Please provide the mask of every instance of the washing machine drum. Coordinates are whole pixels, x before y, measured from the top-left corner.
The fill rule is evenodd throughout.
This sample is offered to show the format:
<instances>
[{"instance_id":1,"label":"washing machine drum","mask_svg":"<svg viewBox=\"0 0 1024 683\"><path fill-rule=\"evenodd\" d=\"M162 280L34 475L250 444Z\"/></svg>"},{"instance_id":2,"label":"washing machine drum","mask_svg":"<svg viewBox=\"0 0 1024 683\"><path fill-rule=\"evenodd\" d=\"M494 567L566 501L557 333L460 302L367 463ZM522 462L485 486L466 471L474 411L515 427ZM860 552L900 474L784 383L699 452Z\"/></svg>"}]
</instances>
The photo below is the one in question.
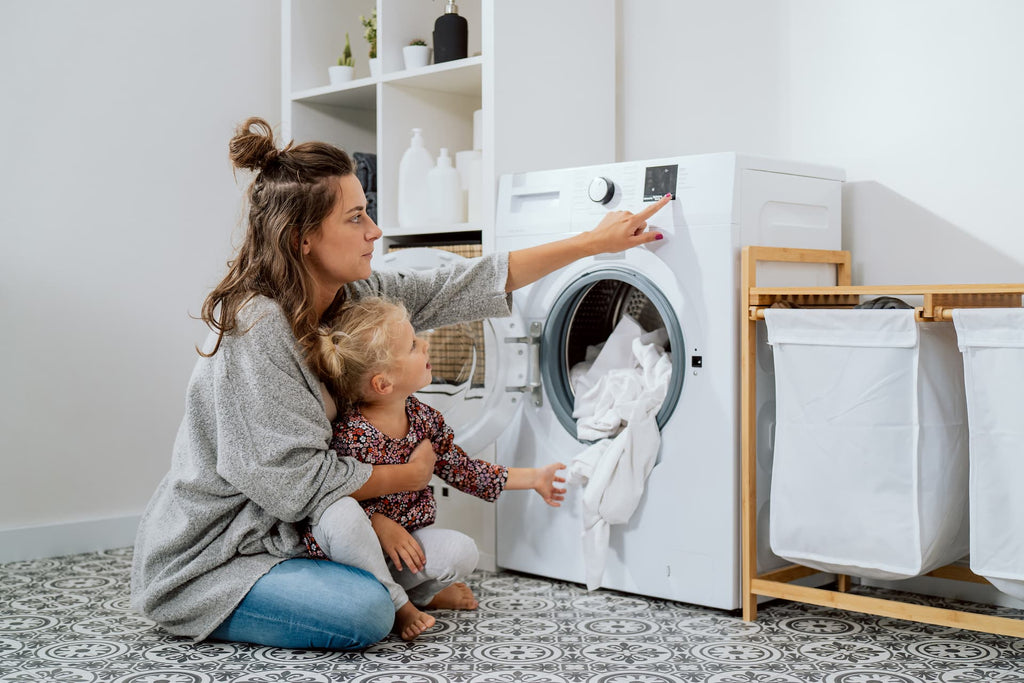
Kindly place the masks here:
<instances>
[{"instance_id":1,"label":"washing machine drum","mask_svg":"<svg viewBox=\"0 0 1024 683\"><path fill-rule=\"evenodd\" d=\"M570 370L577 364L585 360L588 348L605 342L625 314L631 316L646 333L665 327L669 338L667 350L671 357L672 373L665 399L657 415L658 426L663 429L679 400L684 377L685 343L678 319L664 294L650 279L635 271L618 267L607 267L586 273L569 284L556 299L544 326L541 360L543 382L551 408L565 429L575 437L577 433L576 421L572 416L576 397L570 381Z\"/></svg>"}]
</instances>

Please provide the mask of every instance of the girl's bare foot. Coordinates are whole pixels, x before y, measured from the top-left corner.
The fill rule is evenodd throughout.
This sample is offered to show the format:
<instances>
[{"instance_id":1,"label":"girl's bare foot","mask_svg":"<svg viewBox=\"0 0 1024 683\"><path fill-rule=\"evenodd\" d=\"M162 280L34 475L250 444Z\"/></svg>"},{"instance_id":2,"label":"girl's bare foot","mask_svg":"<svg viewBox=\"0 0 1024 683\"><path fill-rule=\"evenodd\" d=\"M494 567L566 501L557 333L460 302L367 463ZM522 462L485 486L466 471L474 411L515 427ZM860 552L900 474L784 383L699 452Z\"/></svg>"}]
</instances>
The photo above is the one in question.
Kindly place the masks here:
<instances>
[{"instance_id":1,"label":"girl's bare foot","mask_svg":"<svg viewBox=\"0 0 1024 683\"><path fill-rule=\"evenodd\" d=\"M472 610L477 609L478 603L469 587L464 583L459 582L451 585L439 592L426 606L429 609L439 609Z\"/></svg>"},{"instance_id":2,"label":"girl's bare foot","mask_svg":"<svg viewBox=\"0 0 1024 683\"><path fill-rule=\"evenodd\" d=\"M412 602L407 602L396 611L394 629L403 640L410 641L434 625L436 621L434 617L421 611L414 606Z\"/></svg>"}]
</instances>

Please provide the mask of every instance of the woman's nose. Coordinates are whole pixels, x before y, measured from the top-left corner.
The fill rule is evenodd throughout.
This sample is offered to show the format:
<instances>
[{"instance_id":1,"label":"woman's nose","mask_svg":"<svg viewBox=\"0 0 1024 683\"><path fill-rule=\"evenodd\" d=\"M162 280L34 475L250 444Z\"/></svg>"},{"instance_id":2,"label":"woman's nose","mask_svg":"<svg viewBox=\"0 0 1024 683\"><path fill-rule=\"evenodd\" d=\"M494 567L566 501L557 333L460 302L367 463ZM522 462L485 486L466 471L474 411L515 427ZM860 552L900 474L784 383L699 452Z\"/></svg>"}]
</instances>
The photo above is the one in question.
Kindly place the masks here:
<instances>
[{"instance_id":1,"label":"woman's nose","mask_svg":"<svg viewBox=\"0 0 1024 683\"><path fill-rule=\"evenodd\" d=\"M371 221L372 227L368 232L368 241L374 241L382 237L383 233L379 226L367 216L367 219Z\"/></svg>"}]
</instances>

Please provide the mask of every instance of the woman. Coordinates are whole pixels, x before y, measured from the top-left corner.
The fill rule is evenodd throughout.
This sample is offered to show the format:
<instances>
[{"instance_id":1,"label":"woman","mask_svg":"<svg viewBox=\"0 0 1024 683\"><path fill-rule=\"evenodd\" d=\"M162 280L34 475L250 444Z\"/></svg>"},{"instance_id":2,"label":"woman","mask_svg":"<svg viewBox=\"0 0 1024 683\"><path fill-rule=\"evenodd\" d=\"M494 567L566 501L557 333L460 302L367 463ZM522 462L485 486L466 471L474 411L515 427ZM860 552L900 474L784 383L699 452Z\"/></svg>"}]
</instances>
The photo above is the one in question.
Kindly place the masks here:
<instances>
[{"instance_id":1,"label":"woman","mask_svg":"<svg viewBox=\"0 0 1024 683\"><path fill-rule=\"evenodd\" d=\"M253 117L240 126L228 147L235 167L256 172L246 196L250 206L245 238L224 279L205 300L201 315L212 330L189 381L184 417L175 440L171 466L143 514L136 541L132 578L132 605L170 632L199 640L212 638L294 648L362 649L384 638L393 626L394 609L386 589L368 573L348 566L305 557L304 519L315 523L330 506L349 496L357 500L425 487L436 460L428 441L416 449L407 464L370 466L327 450L337 409L307 361L320 321L329 322L346 298L378 295L403 300L418 330L509 313L509 293L579 258L644 244L662 236L645 231L646 219L662 207L667 198L637 213L611 212L591 232L521 251L492 255L427 272L385 273L371 271L373 244L383 234L365 213L366 200L348 154L328 144L312 142L277 150L270 125Z\"/></svg>"}]
</instances>

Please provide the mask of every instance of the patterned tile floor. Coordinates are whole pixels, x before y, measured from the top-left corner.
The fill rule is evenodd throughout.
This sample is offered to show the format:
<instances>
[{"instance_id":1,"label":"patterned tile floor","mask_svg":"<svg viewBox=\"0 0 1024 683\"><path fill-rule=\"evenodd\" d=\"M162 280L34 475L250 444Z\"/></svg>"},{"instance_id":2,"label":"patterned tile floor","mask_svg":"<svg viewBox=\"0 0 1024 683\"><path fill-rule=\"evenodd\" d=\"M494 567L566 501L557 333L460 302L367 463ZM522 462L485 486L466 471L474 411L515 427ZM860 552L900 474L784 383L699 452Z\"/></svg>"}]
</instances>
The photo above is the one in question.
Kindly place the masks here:
<instances>
[{"instance_id":1,"label":"patterned tile floor","mask_svg":"<svg viewBox=\"0 0 1024 683\"><path fill-rule=\"evenodd\" d=\"M340 681L375 683L505 682L510 683L660 683L683 682L730 683L992 683L1024 682L1024 640L785 603L765 606L756 622L747 623L730 613L606 591L589 593L581 586L505 572L473 574L470 582L481 603L477 612L437 612L438 626L412 644L393 637L359 653L295 650L213 642L195 644L167 635L130 610L127 594L131 549L0 565L0 681L155 683L274 682L305 683ZM915 596L921 602L950 605L939 600ZM1024 617L1020 612L992 608L996 612Z\"/></svg>"}]
</instances>

